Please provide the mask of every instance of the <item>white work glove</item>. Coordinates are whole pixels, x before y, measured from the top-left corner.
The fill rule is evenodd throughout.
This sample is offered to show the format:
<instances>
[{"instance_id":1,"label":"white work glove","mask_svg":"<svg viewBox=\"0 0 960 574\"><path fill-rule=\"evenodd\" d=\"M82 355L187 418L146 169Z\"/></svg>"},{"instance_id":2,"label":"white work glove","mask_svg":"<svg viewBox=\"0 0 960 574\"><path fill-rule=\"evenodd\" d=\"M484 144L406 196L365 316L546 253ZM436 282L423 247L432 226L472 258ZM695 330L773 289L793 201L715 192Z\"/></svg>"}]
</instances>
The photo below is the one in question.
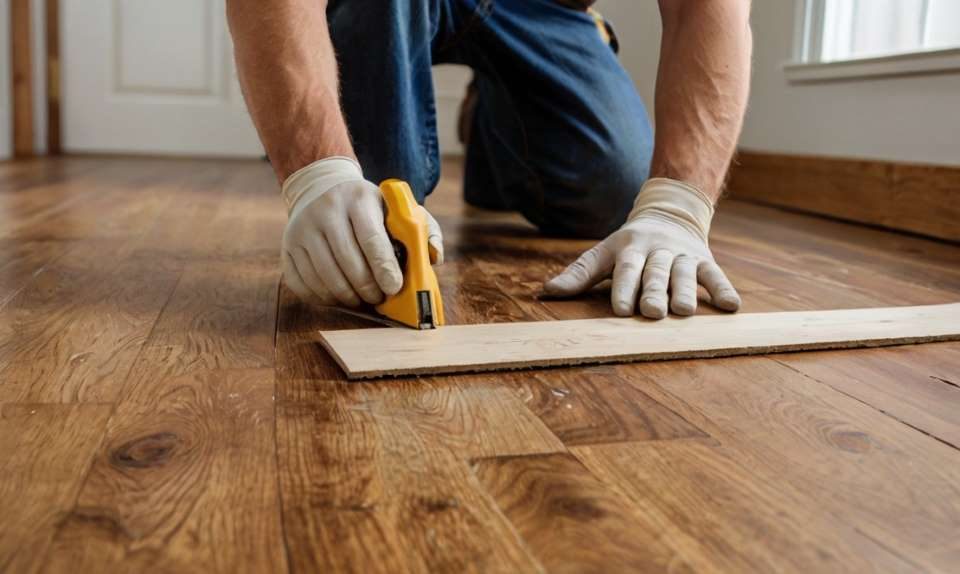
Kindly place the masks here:
<instances>
[{"instance_id":1,"label":"white work glove","mask_svg":"<svg viewBox=\"0 0 960 574\"><path fill-rule=\"evenodd\" d=\"M289 215L282 242L282 259L283 277L290 289L304 300L324 305L360 306L361 301L372 304L380 303L387 296L396 294L402 288L403 276L385 227L383 201L378 186L364 179L362 171L356 161L345 157L329 157L315 162L297 171L283 182L282 193ZM431 258L435 264L443 261L442 237L439 226L430 214L424 210L428 224Z\"/></svg>"},{"instance_id":2,"label":"white work glove","mask_svg":"<svg viewBox=\"0 0 960 574\"><path fill-rule=\"evenodd\" d=\"M693 315L697 306L697 285L702 284L710 294L713 305L725 311L738 311L741 302L740 297L714 259L707 242L710 222L714 211L711 201L697 188L679 181L655 177L644 184L624 225L601 242L581 255L577 260L544 286L544 293L555 296L569 296L582 293L612 274L611 302L615 314L630 317L638 307L644 317L659 319L667 315L669 290L669 308L678 315Z\"/></svg>"}]
</instances>

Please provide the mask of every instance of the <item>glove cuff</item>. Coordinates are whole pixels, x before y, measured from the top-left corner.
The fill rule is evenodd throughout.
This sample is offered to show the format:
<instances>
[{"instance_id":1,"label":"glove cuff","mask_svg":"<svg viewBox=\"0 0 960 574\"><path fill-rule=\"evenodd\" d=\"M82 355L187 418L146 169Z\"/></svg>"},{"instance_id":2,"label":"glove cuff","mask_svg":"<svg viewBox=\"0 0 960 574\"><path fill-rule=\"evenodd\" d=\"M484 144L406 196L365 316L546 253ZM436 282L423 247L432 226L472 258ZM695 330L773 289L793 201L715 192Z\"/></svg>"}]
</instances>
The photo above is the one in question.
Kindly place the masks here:
<instances>
[{"instance_id":1,"label":"glove cuff","mask_svg":"<svg viewBox=\"0 0 960 574\"><path fill-rule=\"evenodd\" d=\"M289 214L297 203L303 200L309 201L321 195L333 187L342 183L364 179L361 167L355 160L342 156L333 156L316 161L298 170L283 181L281 193Z\"/></svg>"},{"instance_id":2,"label":"glove cuff","mask_svg":"<svg viewBox=\"0 0 960 574\"><path fill-rule=\"evenodd\" d=\"M711 221L714 211L713 204L705 194L694 186L680 181L667 178L651 178L644 183L634 202L634 206L627 218L628 223L640 217L650 217L667 221L684 227L707 243Z\"/></svg>"}]
</instances>

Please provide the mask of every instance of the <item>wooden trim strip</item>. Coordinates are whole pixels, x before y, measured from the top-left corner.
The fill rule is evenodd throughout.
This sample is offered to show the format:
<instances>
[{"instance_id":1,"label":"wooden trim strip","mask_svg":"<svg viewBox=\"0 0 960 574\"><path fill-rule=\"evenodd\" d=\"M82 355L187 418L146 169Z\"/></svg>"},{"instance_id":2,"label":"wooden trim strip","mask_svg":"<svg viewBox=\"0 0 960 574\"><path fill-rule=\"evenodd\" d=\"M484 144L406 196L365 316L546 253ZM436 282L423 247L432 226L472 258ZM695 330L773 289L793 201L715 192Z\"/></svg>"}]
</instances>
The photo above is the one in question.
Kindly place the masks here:
<instances>
[{"instance_id":1,"label":"wooden trim strip","mask_svg":"<svg viewBox=\"0 0 960 574\"><path fill-rule=\"evenodd\" d=\"M960 303L951 304L887 308L695 316L652 321L635 318L619 318L450 326L424 331L394 328L358 329L320 332L320 341L351 379L398 375L447 373L581 364L717 357L823 349L871 347L960 339Z\"/></svg>"},{"instance_id":2,"label":"wooden trim strip","mask_svg":"<svg viewBox=\"0 0 960 574\"><path fill-rule=\"evenodd\" d=\"M26 157L34 155L33 96L31 12L29 0L10 0L10 16L13 106L13 129L14 157Z\"/></svg>"},{"instance_id":3,"label":"wooden trim strip","mask_svg":"<svg viewBox=\"0 0 960 574\"><path fill-rule=\"evenodd\" d=\"M732 197L780 207L784 207L892 229L920 234L955 242L960 241L960 167L943 166L807 156L787 155L740 151L732 167L727 190Z\"/></svg>"},{"instance_id":4,"label":"wooden trim strip","mask_svg":"<svg viewBox=\"0 0 960 574\"><path fill-rule=\"evenodd\" d=\"M47 155L58 155L62 153L61 134L60 72L60 41L59 0L45 0L45 19L46 65L47 80L46 82L47 98Z\"/></svg>"}]
</instances>

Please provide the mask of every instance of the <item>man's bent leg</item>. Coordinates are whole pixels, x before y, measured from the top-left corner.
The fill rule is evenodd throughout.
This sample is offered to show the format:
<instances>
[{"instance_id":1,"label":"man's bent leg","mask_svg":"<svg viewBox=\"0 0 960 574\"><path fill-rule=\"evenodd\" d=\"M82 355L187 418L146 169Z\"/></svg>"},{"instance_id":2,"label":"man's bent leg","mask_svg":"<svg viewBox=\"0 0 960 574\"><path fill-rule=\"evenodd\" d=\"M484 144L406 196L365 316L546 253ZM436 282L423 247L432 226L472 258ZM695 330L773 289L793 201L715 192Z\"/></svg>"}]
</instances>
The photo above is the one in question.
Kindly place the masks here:
<instances>
[{"instance_id":1,"label":"man's bent leg","mask_svg":"<svg viewBox=\"0 0 960 574\"><path fill-rule=\"evenodd\" d=\"M408 182L420 203L438 182L440 165L437 140L434 95L431 71L433 42L446 32L444 0L334 0L329 3L327 13L331 36L338 57L342 105L355 150L366 178L376 183L388 178L399 178Z\"/></svg>"},{"instance_id":2,"label":"man's bent leg","mask_svg":"<svg viewBox=\"0 0 960 574\"><path fill-rule=\"evenodd\" d=\"M477 73L478 99L472 125L465 178L465 197L475 205L516 209L548 234L603 238L623 222L642 183L648 178L653 139L646 110L631 80L597 30L592 15L559 5L555 0L501 0L466 43L465 58Z\"/></svg>"}]
</instances>

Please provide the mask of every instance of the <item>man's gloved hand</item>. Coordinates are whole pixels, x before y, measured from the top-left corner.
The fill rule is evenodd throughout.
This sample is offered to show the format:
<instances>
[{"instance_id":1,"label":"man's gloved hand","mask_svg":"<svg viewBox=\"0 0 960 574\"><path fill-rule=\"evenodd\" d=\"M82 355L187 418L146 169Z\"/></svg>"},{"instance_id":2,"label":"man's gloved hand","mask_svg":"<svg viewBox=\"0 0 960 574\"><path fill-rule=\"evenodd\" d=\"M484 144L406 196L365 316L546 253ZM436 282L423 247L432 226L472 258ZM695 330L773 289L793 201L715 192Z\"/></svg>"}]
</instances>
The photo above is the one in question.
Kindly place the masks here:
<instances>
[{"instance_id":1,"label":"man's gloved hand","mask_svg":"<svg viewBox=\"0 0 960 574\"><path fill-rule=\"evenodd\" d=\"M287 178L282 187L282 193L289 215L282 242L283 277L290 289L303 299L323 305L359 306L361 301L372 304L381 303L386 296L395 295L402 287L403 277L384 223L384 206L378 186L365 180L360 167L354 160L344 157L332 157L317 161L299 170ZM429 230L430 255L434 263L441 263L443 256L442 236L437 223L424 208Z\"/></svg>"},{"instance_id":2,"label":"man's gloved hand","mask_svg":"<svg viewBox=\"0 0 960 574\"><path fill-rule=\"evenodd\" d=\"M711 201L695 187L663 177L647 180L636 198L633 209L622 227L583 255L543 287L547 295L568 296L581 293L612 274L612 307L617 316L631 316L638 307L643 316L654 319L662 318L667 314L669 289L669 308L678 315L692 315L697 308L697 283L704 285L710 294L714 306L727 311L738 311L741 301L739 295L716 262L707 244L707 240L713 209Z\"/></svg>"}]
</instances>

